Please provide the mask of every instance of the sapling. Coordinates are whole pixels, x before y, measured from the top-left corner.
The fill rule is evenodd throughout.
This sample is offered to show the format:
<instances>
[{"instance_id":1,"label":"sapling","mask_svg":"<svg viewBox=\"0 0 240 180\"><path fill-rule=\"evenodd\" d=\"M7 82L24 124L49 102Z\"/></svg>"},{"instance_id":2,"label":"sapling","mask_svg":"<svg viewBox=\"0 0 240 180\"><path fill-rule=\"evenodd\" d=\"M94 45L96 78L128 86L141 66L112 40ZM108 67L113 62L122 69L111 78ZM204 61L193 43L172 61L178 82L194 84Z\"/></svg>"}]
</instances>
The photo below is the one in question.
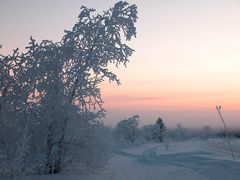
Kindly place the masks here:
<instances>
[{"instance_id":1,"label":"sapling","mask_svg":"<svg viewBox=\"0 0 240 180\"><path fill-rule=\"evenodd\" d=\"M235 159L233 151L230 143L229 136L227 129L226 124L221 114L221 106L216 106L216 109L218 113L223 124L226 137L226 140L230 150L233 160Z\"/></svg>"}]
</instances>

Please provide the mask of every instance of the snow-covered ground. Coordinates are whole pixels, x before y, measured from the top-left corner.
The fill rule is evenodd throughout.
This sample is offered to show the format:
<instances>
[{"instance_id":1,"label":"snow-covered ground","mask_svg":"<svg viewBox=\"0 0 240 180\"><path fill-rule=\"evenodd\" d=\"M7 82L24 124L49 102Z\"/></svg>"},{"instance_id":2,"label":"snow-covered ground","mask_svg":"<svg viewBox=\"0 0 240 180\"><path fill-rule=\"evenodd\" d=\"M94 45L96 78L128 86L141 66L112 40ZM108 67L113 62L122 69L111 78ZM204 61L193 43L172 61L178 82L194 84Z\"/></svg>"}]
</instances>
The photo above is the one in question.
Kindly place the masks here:
<instances>
[{"instance_id":1,"label":"snow-covered ground","mask_svg":"<svg viewBox=\"0 0 240 180\"><path fill-rule=\"evenodd\" d=\"M111 158L108 165L102 170L93 174L83 175L57 174L58 175L37 176L29 177L28 180L103 180L180 180L240 180L240 140L232 140L231 143L233 145L235 160L232 160L231 155L225 142L224 139L212 139L207 141L195 140L180 142L171 142L163 144L150 143L126 149L122 149Z\"/></svg>"}]
</instances>

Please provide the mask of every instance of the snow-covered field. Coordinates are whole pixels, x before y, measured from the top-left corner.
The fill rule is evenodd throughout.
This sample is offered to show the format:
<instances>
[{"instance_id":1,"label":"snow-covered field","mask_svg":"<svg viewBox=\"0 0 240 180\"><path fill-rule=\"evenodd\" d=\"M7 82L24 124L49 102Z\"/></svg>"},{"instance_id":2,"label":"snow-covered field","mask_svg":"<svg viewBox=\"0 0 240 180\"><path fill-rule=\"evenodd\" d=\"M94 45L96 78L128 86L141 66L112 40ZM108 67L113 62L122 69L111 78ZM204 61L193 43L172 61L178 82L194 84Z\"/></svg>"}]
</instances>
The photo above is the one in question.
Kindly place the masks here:
<instances>
[{"instance_id":1,"label":"snow-covered field","mask_svg":"<svg viewBox=\"0 0 240 180\"><path fill-rule=\"evenodd\" d=\"M240 140L230 140L234 150L235 160L232 160L231 155L228 150L224 139L212 139L207 141L195 140L180 142L171 142L163 144L150 143L134 147L119 150L110 160L108 165L103 169L93 174L82 175L62 174L43 176L37 176L29 177L28 180L96 180L170 180L240 180Z\"/></svg>"}]
</instances>

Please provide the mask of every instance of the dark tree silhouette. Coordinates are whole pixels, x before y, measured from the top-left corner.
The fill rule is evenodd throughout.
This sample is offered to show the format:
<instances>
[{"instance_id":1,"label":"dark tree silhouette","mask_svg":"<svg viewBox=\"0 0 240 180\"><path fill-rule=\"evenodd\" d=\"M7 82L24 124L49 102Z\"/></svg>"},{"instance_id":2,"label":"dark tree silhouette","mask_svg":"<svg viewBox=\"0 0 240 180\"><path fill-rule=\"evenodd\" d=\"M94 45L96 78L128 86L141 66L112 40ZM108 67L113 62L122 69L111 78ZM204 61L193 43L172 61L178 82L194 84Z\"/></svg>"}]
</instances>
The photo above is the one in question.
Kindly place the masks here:
<instances>
[{"instance_id":1,"label":"dark tree silhouette","mask_svg":"<svg viewBox=\"0 0 240 180\"><path fill-rule=\"evenodd\" d=\"M157 127L156 132L157 143L158 142L163 142L164 134L165 130L166 132L166 127L162 119L159 117L156 122L156 127L157 125L156 129Z\"/></svg>"}]
</instances>

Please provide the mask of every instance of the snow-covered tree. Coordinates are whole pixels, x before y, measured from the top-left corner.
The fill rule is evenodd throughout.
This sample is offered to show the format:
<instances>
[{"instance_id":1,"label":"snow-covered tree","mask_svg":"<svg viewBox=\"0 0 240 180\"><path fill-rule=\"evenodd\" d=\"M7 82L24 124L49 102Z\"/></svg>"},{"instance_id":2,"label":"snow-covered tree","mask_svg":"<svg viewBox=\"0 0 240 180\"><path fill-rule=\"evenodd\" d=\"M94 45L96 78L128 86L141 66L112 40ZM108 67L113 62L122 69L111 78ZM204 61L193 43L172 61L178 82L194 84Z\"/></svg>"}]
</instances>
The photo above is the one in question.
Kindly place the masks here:
<instances>
[{"instance_id":1,"label":"snow-covered tree","mask_svg":"<svg viewBox=\"0 0 240 180\"><path fill-rule=\"evenodd\" d=\"M116 127L115 132L116 137L120 140L126 140L124 141L134 143L136 139L136 130L140 120L138 115L135 115L127 119L122 120L118 123Z\"/></svg>"},{"instance_id":2,"label":"snow-covered tree","mask_svg":"<svg viewBox=\"0 0 240 180\"><path fill-rule=\"evenodd\" d=\"M162 119L159 117L156 122L156 123L152 125L153 124L143 126L141 130L142 130L142 133L144 137L147 141L151 141L150 140L160 143L158 142L163 142L166 130L166 127Z\"/></svg>"},{"instance_id":3,"label":"snow-covered tree","mask_svg":"<svg viewBox=\"0 0 240 180\"><path fill-rule=\"evenodd\" d=\"M155 130L156 128L155 132L155 136L157 140L157 142L163 142L164 134L165 130L166 132L166 127L162 119L159 117L157 120L155 126L156 126Z\"/></svg>"},{"instance_id":4,"label":"snow-covered tree","mask_svg":"<svg viewBox=\"0 0 240 180\"><path fill-rule=\"evenodd\" d=\"M58 173L71 159L69 148L74 144L78 144L81 149L78 154L78 159L80 164L85 164L89 152L92 152L91 157L97 158L96 154L105 156L103 151L95 151L103 141L99 139L102 127L99 123L99 119L104 117L105 112L101 95L100 83L106 79L120 83L120 81L114 73L109 70L109 65L113 64L118 67L120 65L125 65L134 51L125 43L136 36L135 23L137 19L137 7L126 2L120 1L113 7L101 14L96 14L94 9L90 9L82 6L81 11L78 17L78 21L71 30L66 31L60 42L53 42L49 40L44 40L38 43L31 36L29 45L26 52L20 54L16 49L12 55L6 56L0 55L0 86L0 142L1 152L17 149L17 146L26 147L28 160L24 160L25 163L32 163L37 164L34 170L38 173ZM26 144L31 147L19 145L20 137L24 137ZM78 124L79 131L72 132L73 124ZM91 165L96 160L92 158ZM80 139L75 137L80 135ZM16 130L19 130L20 136ZM15 142L15 146L11 145Z\"/></svg>"}]
</instances>

